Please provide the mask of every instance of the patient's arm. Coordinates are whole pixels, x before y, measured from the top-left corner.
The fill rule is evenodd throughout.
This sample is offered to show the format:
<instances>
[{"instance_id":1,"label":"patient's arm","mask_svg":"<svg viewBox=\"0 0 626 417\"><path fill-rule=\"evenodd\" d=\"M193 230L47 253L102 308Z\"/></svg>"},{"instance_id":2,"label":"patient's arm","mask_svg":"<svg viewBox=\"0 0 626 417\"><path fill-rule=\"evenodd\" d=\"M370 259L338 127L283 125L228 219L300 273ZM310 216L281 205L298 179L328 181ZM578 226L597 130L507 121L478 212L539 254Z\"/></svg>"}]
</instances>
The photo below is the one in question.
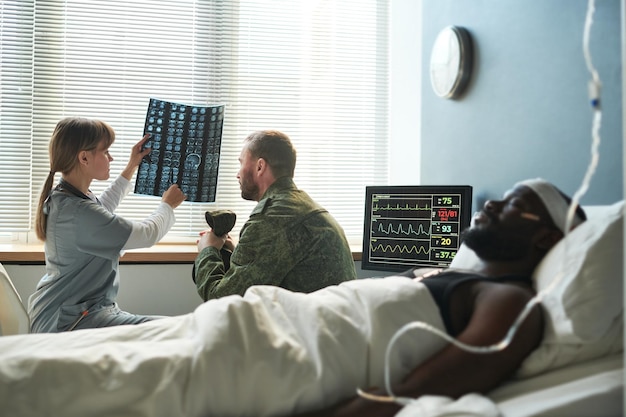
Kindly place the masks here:
<instances>
[{"instance_id":1,"label":"patient's arm","mask_svg":"<svg viewBox=\"0 0 626 417\"><path fill-rule=\"evenodd\" d=\"M451 344L420 365L399 384L392 388L395 395L415 398L425 394L447 396L457 398L467 393L474 392L486 393L512 375L524 359L540 343L543 332L543 321L540 308L536 306L519 329L511 344L504 350L496 353L480 354L466 352ZM458 339L467 344L478 346L488 346L499 342L504 338L509 328L532 295L530 291L514 285L483 283L476 284L471 305L471 318ZM354 398L331 409L304 415L308 417L373 416L379 417L392 416L400 409L397 405L370 401L359 398ZM386 395L385 390L375 389L373 393Z\"/></svg>"}]
</instances>

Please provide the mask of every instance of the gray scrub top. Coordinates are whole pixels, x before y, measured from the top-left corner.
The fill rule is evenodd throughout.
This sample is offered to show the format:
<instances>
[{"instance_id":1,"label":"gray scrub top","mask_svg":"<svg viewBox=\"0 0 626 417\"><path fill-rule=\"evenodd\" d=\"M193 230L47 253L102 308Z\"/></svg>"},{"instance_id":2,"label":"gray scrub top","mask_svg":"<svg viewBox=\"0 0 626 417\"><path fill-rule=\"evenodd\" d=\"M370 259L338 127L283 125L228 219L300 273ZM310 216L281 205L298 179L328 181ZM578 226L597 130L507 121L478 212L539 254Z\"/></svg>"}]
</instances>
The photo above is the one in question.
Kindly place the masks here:
<instances>
[{"instance_id":1,"label":"gray scrub top","mask_svg":"<svg viewBox=\"0 0 626 417\"><path fill-rule=\"evenodd\" d=\"M110 212L95 201L78 197L62 191L54 191L50 198L45 247L46 261L46 273L39 282L35 292L29 299L29 314L31 321L31 332L54 332L67 329L85 311L94 312L115 302L119 285L119 262L120 252L130 235L133 223Z\"/></svg>"}]
</instances>

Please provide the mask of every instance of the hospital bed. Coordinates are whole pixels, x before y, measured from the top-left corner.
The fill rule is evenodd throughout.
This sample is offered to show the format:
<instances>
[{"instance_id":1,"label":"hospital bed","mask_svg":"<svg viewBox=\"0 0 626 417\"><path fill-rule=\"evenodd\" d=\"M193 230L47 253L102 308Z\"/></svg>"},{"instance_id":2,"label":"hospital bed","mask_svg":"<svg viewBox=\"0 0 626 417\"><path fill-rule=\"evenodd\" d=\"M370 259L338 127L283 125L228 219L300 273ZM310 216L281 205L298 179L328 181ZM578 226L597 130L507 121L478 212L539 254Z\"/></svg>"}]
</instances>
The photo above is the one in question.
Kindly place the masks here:
<instances>
[{"instance_id":1,"label":"hospital bed","mask_svg":"<svg viewBox=\"0 0 626 417\"><path fill-rule=\"evenodd\" d=\"M419 317L436 327L443 328L432 301L415 302L413 281L398 277L368 280L367 290L354 291L355 281L317 294L296 294L274 287L255 287L242 298L237 296L202 304L193 313L134 326L76 331L62 334L20 334L0 336L0 404L10 416L44 415L83 416L100 415L167 416L251 415L258 416L285 415L315 406L328 405L360 388L381 384L387 366L382 359L389 340L400 325ZM543 259L533 278L540 294L546 319L545 335L540 346L526 359L515 377L485 396L471 393L459 399L425 396L402 408L397 417L443 416L459 410L465 415L515 417L560 416L623 416L623 324L624 202L587 209L589 220L569 234ZM403 335L389 365L391 374L399 375L441 347L444 342L431 333ZM451 267L471 268L476 259L471 251L462 246ZM12 286L2 285L0 305L4 305ZM1 327L23 333L23 322ZM5 271L0 267L0 279L10 283ZM424 351L415 353L417 343L425 346ZM389 299L396 300L393 309L386 306ZM371 338L374 342L366 345L360 341Z\"/></svg>"}]
</instances>

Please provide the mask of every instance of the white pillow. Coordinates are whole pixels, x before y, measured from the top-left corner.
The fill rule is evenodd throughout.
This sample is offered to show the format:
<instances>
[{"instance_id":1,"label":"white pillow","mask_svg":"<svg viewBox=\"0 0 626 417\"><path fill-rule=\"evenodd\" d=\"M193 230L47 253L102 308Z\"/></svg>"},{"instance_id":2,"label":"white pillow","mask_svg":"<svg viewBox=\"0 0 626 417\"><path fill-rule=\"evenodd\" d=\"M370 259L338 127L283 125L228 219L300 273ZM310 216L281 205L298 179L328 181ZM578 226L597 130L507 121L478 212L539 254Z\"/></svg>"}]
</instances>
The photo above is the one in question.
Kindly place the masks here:
<instances>
[{"instance_id":1,"label":"white pillow","mask_svg":"<svg viewBox=\"0 0 626 417\"><path fill-rule=\"evenodd\" d=\"M612 321L606 333L598 339L592 342L570 343L563 340L554 330L553 321L547 320L545 324L544 336L540 346L531 353L522 363L516 374L516 378L522 379L534 376L538 374L565 366L616 354L623 352L623 320L621 316Z\"/></svg>"},{"instance_id":2,"label":"white pillow","mask_svg":"<svg viewBox=\"0 0 626 417\"><path fill-rule=\"evenodd\" d=\"M472 270L476 270L482 263L473 250L468 247L465 244L461 244L456 254L448 267L453 268Z\"/></svg>"},{"instance_id":3,"label":"white pillow","mask_svg":"<svg viewBox=\"0 0 626 417\"><path fill-rule=\"evenodd\" d=\"M538 266L533 276L537 291L543 294L542 301L546 322L543 343L523 362L519 375L528 376L573 362L591 359L623 350L623 310L624 248L623 243L624 227L623 222L624 200L612 205L597 207L589 211L589 219L571 232L550 251ZM462 245L450 267L469 269L475 268L480 262L472 250Z\"/></svg>"},{"instance_id":4,"label":"white pillow","mask_svg":"<svg viewBox=\"0 0 626 417\"><path fill-rule=\"evenodd\" d=\"M623 308L624 250L623 243L624 227L623 222L624 202L622 201L593 212L594 216L576 228L550 251L538 266L533 276L537 291L545 291L553 284L558 284L546 293L543 303L548 309L555 326L555 330L561 337L573 342L593 342L603 336L611 325L614 318L621 316Z\"/></svg>"}]
</instances>

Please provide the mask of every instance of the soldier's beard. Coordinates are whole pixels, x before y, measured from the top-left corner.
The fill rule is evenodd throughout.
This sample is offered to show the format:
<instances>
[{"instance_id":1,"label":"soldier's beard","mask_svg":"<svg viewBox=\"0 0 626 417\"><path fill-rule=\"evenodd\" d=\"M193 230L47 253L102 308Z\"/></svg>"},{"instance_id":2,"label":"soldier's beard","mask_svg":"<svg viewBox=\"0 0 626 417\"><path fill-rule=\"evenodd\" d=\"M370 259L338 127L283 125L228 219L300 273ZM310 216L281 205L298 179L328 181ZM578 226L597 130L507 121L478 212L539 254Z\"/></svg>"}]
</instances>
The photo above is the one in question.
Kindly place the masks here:
<instances>
[{"instance_id":1,"label":"soldier's beard","mask_svg":"<svg viewBox=\"0 0 626 417\"><path fill-rule=\"evenodd\" d=\"M241 176L240 181L241 195L243 199L253 201L258 201L259 197L259 188L255 182L248 176Z\"/></svg>"}]
</instances>

